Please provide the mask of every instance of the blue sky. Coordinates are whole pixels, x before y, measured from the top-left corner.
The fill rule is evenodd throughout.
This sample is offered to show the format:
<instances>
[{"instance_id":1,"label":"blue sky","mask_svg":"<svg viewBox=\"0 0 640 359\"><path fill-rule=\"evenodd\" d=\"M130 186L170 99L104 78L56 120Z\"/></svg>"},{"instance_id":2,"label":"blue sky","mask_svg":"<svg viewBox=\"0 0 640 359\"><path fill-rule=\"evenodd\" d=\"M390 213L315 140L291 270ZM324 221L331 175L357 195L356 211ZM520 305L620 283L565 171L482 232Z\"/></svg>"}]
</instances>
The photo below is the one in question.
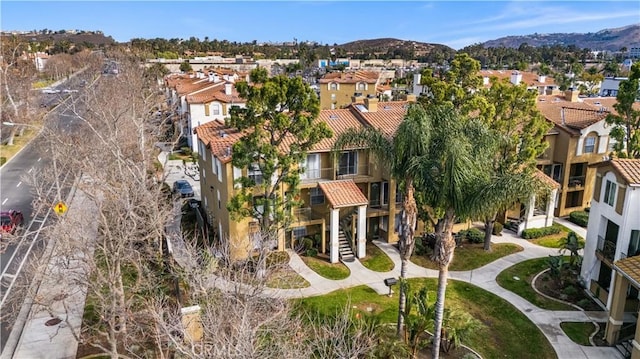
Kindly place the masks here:
<instances>
[{"instance_id":1,"label":"blue sky","mask_svg":"<svg viewBox=\"0 0 640 359\"><path fill-rule=\"evenodd\" d=\"M3 31L43 29L59 30L63 29L100 30L122 43L133 38L184 38L195 37L243 42L255 40L259 42L305 40L339 44L355 40L387 37L444 44L458 49L471 44L509 35L562 32L594 32L607 28L620 27L640 22L640 1L412 1L408 2L384 1L155 1L4 1L0 2L0 27Z\"/></svg>"}]
</instances>

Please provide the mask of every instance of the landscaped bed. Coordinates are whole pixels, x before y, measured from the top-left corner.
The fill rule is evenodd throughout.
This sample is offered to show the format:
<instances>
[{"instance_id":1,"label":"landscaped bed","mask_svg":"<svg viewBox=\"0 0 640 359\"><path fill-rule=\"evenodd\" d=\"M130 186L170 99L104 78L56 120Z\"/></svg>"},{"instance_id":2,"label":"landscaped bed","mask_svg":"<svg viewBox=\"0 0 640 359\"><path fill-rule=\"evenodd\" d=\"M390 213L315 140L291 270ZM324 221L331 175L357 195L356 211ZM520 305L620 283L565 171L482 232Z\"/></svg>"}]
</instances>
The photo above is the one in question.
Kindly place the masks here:
<instances>
[{"instance_id":1,"label":"landscaped bed","mask_svg":"<svg viewBox=\"0 0 640 359\"><path fill-rule=\"evenodd\" d=\"M450 308L456 308L466 311L485 325L482 329L471 335L468 341L462 343L474 349L485 358L557 358L555 351L539 329L522 313L511 304L499 297L473 285L453 280L448 281L446 306ZM364 285L349 289L336 291L326 295L298 300L303 308L326 315L335 314L337 310L347 305L354 307L355 311L363 313L371 312L380 316L382 323L393 323L397 320L398 300L397 295L391 298L376 294L374 290ZM431 291L430 298L434 302L437 285L437 279L408 279L413 291L425 286Z\"/></svg>"},{"instance_id":2,"label":"landscaped bed","mask_svg":"<svg viewBox=\"0 0 640 359\"><path fill-rule=\"evenodd\" d=\"M483 243L464 243L455 249L454 259L449 267L450 271L465 271L479 268L500 258L524 250L521 246L510 243L492 243L492 249L489 253L483 249ZM429 259L430 252L423 255L414 254L410 259L414 264L431 269L437 269L437 265Z\"/></svg>"},{"instance_id":3,"label":"landscaped bed","mask_svg":"<svg viewBox=\"0 0 640 359\"><path fill-rule=\"evenodd\" d=\"M567 237L568 233L572 231L566 227L556 223L554 226L560 227L560 232L556 234L553 234L530 240L531 242L544 247L551 248L560 248L562 245L563 239ZM585 241L583 237L578 236L579 242L584 246Z\"/></svg>"},{"instance_id":4,"label":"landscaped bed","mask_svg":"<svg viewBox=\"0 0 640 359\"><path fill-rule=\"evenodd\" d=\"M301 256L301 258L309 268L310 268L321 276L328 279L337 280L345 279L350 275L350 271L344 264L340 263L329 263L327 256L320 255L316 257L305 256Z\"/></svg>"},{"instance_id":5,"label":"landscaped bed","mask_svg":"<svg viewBox=\"0 0 640 359\"><path fill-rule=\"evenodd\" d=\"M609 346L603 338L605 331L606 323L597 323L597 326L590 322L563 322L559 324L567 336L576 343L585 346L592 346L592 345L589 339L596 330L599 330L593 337L593 341L596 346Z\"/></svg>"},{"instance_id":6,"label":"landscaped bed","mask_svg":"<svg viewBox=\"0 0 640 359\"><path fill-rule=\"evenodd\" d=\"M370 241L367 241L366 248L367 257L360 259L360 261L363 265L365 267L371 270L379 272L386 272L390 271L394 268L394 264L392 260L383 251Z\"/></svg>"}]
</instances>

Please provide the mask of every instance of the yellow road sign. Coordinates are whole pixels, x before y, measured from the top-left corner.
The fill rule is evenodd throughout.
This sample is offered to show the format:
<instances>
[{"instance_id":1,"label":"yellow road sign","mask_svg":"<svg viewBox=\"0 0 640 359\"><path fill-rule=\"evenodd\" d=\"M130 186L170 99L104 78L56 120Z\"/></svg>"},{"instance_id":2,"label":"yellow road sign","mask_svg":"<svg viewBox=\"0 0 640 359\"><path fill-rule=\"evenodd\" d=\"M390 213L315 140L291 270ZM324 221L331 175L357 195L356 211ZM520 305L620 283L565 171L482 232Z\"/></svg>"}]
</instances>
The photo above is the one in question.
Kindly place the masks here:
<instances>
[{"instance_id":1,"label":"yellow road sign","mask_svg":"<svg viewBox=\"0 0 640 359\"><path fill-rule=\"evenodd\" d=\"M58 215L62 215L63 214L67 211L67 207L65 203L61 201L54 206L54 210Z\"/></svg>"}]
</instances>

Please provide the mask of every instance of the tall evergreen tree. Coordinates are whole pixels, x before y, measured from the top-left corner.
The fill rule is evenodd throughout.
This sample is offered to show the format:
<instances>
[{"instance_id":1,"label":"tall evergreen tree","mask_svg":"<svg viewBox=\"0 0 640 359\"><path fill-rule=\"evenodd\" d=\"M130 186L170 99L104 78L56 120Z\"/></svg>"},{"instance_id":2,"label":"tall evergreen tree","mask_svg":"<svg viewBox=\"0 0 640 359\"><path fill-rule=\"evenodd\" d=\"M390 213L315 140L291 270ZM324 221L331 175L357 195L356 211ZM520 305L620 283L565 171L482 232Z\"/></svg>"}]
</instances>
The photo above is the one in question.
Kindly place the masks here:
<instances>
[{"instance_id":1,"label":"tall evergreen tree","mask_svg":"<svg viewBox=\"0 0 640 359\"><path fill-rule=\"evenodd\" d=\"M607 123L614 125L609 135L617 141L614 147L615 153L618 157L627 158L640 158L640 104L637 102L640 97L640 62L636 62L631 68L629 79L620 82L617 97L617 103L613 106L618 114L609 114L606 119Z\"/></svg>"}]
</instances>

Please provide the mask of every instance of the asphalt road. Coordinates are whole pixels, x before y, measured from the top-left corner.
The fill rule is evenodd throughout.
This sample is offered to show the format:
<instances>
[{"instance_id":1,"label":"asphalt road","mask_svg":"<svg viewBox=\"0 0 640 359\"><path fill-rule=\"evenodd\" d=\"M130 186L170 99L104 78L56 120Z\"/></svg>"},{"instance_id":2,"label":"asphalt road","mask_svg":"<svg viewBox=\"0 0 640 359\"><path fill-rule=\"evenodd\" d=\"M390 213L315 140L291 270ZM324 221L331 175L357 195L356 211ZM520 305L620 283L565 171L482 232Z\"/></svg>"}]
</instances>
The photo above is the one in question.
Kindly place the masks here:
<instances>
[{"instance_id":1,"label":"asphalt road","mask_svg":"<svg viewBox=\"0 0 640 359\"><path fill-rule=\"evenodd\" d=\"M20 234L5 242L0 248L5 250L0 255L0 312L17 309L7 305L9 294L17 288L21 283L30 282L32 275L25 270L29 261L38 259L46 243L39 232L55 214L48 208L41 209L38 213L34 212L32 205L34 198L30 184L29 177L35 175L50 162L50 149L45 146L46 140L40 133L32 141L7 163L0 167L0 210L6 210L13 209L22 211L24 218L24 224ZM50 106L50 112L45 119L45 128L68 132L73 128L74 117L62 112L63 105L57 108ZM69 192L74 177L69 173L65 173L60 179L63 185L58 194L57 188L48 188L44 192L55 191L53 197L65 198ZM0 351L4 350L13 323L3 319L0 325ZM63 98L57 94L43 94L43 101L53 104L73 100L73 94L65 94Z\"/></svg>"}]
</instances>

